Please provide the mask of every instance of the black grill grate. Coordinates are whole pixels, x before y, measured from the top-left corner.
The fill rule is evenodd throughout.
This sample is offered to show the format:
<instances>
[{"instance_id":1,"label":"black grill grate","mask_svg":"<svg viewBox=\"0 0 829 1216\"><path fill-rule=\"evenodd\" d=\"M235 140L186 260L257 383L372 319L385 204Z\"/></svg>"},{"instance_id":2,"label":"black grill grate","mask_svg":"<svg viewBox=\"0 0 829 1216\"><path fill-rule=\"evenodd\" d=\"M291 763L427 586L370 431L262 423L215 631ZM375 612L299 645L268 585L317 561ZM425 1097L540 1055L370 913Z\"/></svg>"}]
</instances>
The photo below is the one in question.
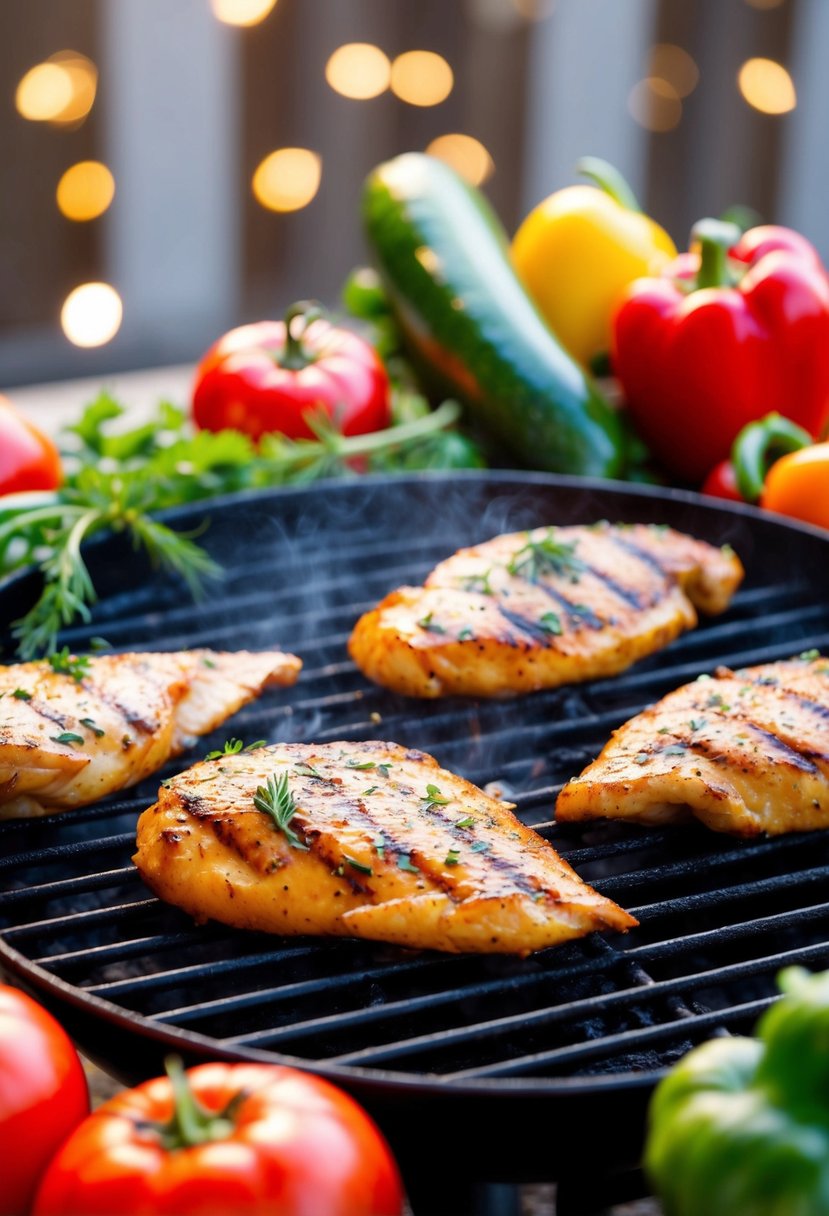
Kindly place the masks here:
<instances>
[{"instance_id":1,"label":"black grill grate","mask_svg":"<svg viewBox=\"0 0 829 1216\"><path fill-rule=\"evenodd\" d=\"M227 569L227 579L197 608L184 600L179 586L138 566L124 574L125 554L113 540L95 547L93 569L103 592L93 623L62 638L77 650L101 633L117 648L283 646L302 655L305 666L296 689L267 695L160 778L232 734L250 740L390 739L433 751L442 763L481 785L495 781L586 880L636 914L642 925L626 937L594 937L525 959L412 954L372 943L275 938L193 923L147 894L130 862L136 815L153 799L157 777L126 797L45 820L0 825L0 963L60 1012L90 1053L126 1081L156 1070L164 1049L174 1043L191 1058L255 1056L298 1061L343 1083L374 1111L402 1155L427 1133L451 1139L459 1118L472 1121L483 1153L498 1152L484 1176L550 1176L554 1156L614 1113L624 1120L613 1136L620 1155L636 1151L645 1097L658 1072L711 1033L747 1032L774 995L774 976L783 965L829 966L829 832L748 843L717 837L697 827L660 831L604 824L557 828L550 817L559 786L596 754L612 728L670 689L723 662L735 667L829 646L829 541L818 534L684 495L504 474L334 484L212 505L206 542ZM738 549L749 575L732 609L622 676L505 703L463 701L411 702L368 685L346 657L345 640L356 616L399 582L415 582L452 549L506 529L605 518L665 522ZM25 579L0 592L2 620L18 616L33 588ZM178 514L182 526L202 518L200 509ZM549 1143L551 1116L558 1120L555 1151Z\"/></svg>"}]
</instances>

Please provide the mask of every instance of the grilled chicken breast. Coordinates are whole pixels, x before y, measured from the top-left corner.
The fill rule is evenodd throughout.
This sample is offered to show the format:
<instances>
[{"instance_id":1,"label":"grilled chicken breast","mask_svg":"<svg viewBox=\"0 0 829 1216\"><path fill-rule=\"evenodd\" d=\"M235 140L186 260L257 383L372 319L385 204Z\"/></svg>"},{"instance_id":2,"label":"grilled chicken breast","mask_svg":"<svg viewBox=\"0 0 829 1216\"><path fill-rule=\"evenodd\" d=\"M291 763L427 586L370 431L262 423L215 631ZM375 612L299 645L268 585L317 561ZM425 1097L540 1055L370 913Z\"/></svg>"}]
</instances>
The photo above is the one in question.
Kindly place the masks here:
<instances>
[{"instance_id":1,"label":"grilled chicken breast","mask_svg":"<svg viewBox=\"0 0 829 1216\"><path fill-rule=\"evenodd\" d=\"M367 677L404 695L431 698L449 694L502 697L618 673L638 659L659 649L697 623L697 609L710 614L725 611L744 571L730 548L720 549L667 528L643 525L613 525L603 522L596 525L536 529L528 533L507 534L455 554L432 570L423 587L400 587L358 620L348 644L351 656Z\"/></svg>"},{"instance_id":2,"label":"grilled chicken breast","mask_svg":"<svg viewBox=\"0 0 829 1216\"><path fill-rule=\"evenodd\" d=\"M268 686L294 684L302 663L294 656L276 651L223 653L203 649L185 652L113 654L85 657L54 665L47 660L0 667L0 817L34 816L83 805L141 781L187 747L195 736L207 733Z\"/></svg>"},{"instance_id":3,"label":"grilled chicken breast","mask_svg":"<svg viewBox=\"0 0 829 1216\"><path fill-rule=\"evenodd\" d=\"M164 784L157 803L139 817L135 861L148 887L202 922L210 918L235 926L284 934L342 935L447 951L527 953L600 929L625 930L636 921L584 883L543 839L516 820L510 805L494 800L426 755L388 742L281 744L198 764Z\"/></svg>"},{"instance_id":4,"label":"grilled chicken breast","mask_svg":"<svg viewBox=\"0 0 829 1216\"><path fill-rule=\"evenodd\" d=\"M694 816L714 830L742 836L771 835L829 826L829 659L806 657L732 672L725 668L679 689L626 723L614 734L598 758L564 788L557 801L556 819L568 821L607 817L652 824L682 821Z\"/></svg>"}]
</instances>

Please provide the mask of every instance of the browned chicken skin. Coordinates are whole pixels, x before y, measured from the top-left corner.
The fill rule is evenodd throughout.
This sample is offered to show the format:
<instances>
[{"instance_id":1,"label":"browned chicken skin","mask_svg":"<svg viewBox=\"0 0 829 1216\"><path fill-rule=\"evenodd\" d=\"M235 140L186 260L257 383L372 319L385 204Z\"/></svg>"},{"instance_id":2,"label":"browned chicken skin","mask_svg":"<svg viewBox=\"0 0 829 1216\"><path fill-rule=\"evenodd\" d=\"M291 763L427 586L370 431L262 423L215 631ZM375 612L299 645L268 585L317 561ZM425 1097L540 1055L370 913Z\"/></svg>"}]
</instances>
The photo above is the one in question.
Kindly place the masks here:
<instances>
[{"instance_id":1,"label":"browned chicken skin","mask_svg":"<svg viewBox=\"0 0 829 1216\"><path fill-rule=\"evenodd\" d=\"M772 835L829 826L829 659L808 656L733 672L726 668L678 689L625 724L612 737L598 758L562 790L557 803L556 819L570 821L607 817L651 824L682 821L694 816L714 830L743 836Z\"/></svg>"},{"instance_id":2,"label":"browned chicken skin","mask_svg":"<svg viewBox=\"0 0 829 1216\"><path fill-rule=\"evenodd\" d=\"M70 661L68 671L56 671L47 660L0 667L0 818L40 815L89 803L140 781L187 747L194 737L209 732L268 686L294 684L302 663L294 656L280 652L217 652L202 650L165 653L106 654Z\"/></svg>"},{"instance_id":3,"label":"browned chicken skin","mask_svg":"<svg viewBox=\"0 0 829 1216\"><path fill-rule=\"evenodd\" d=\"M712 615L724 611L743 576L742 565L730 549L720 549L667 528L643 525L611 525L604 522L596 525L536 529L532 532L502 535L480 545L459 551L434 569L423 587L400 587L358 620L348 644L351 657L370 679L406 695L431 698L449 694L502 697L618 673L637 660L660 649L697 623L697 609Z\"/></svg>"},{"instance_id":4,"label":"browned chicken skin","mask_svg":"<svg viewBox=\"0 0 829 1216\"><path fill-rule=\"evenodd\" d=\"M509 807L438 765L432 757L389 742L280 744L195 765L163 786L158 800L139 820L135 861L146 883L162 898L181 907L201 921L211 918L240 927L287 934L342 935L439 950L525 954L598 929L624 930L636 923L627 913L586 885L544 840L519 822ZM279 787L276 818L261 807L270 778L272 795Z\"/></svg>"}]
</instances>

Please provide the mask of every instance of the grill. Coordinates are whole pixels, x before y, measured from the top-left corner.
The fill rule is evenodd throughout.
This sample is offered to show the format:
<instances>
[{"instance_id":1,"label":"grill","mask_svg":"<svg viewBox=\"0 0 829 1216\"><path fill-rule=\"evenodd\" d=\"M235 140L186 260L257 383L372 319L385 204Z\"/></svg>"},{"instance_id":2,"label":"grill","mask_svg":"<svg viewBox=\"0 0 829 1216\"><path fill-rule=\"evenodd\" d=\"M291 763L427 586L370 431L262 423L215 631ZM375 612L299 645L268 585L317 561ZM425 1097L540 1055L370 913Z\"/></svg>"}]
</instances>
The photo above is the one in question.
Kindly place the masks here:
<instances>
[{"instance_id":1,"label":"grill","mask_svg":"<svg viewBox=\"0 0 829 1216\"><path fill-rule=\"evenodd\" d=\"M413 1197L442 1174L441 1190L422 1210L460 1211L467 1183L553 1180L572 1170L607 1171L637 1160L649 1091L666 1066L711 1034L745 1033L774 997L776 972L784 965L829 966L829 832L746 843L716 836L697 826L662 831L603 824L564 828L550 822L555 796L562 783L594 757L613 728L673 687L723 663L738 667L829 646L829 541L823 534L677 492L535 475L473 473L355 480L234 498L169 513L177 527L209 522L202 541L225 567L226 577L194 608L175 581L149 570L114 537L90 546L90 566L102 596L89 625L65 631L60 641L80 651L101 634L117 649L283 646L300 654L306 666L295 689L268 694L196 748L194 759L230 736L285 741L384 738L423 748L478 785L497 782L522 816L559 850L584 878L637 916L641 927L625 937L595 936L524 959L411 953L372 943L277 938L193 922L149 895L130 863L136 815L153 800L159 779L181 768L187 756L124 797L45 820L0 825L0 965L55 1012L89 1055L126 1084L157 1073L171 1047L191 1063L211 1057L289 1062L328 1077L354 1094L378 1120L398 1155ZM747 578L731 610L621 676L506 702L412 702L369 685L348 660L344 644L355 617L398 583L418 581L451 550L509 529L602 519L666 523L717 543L731 543L746 563ZM29 574L0 588L0 620L11 621L30 603L37 581Z\"/></svg>"}]
</instances>

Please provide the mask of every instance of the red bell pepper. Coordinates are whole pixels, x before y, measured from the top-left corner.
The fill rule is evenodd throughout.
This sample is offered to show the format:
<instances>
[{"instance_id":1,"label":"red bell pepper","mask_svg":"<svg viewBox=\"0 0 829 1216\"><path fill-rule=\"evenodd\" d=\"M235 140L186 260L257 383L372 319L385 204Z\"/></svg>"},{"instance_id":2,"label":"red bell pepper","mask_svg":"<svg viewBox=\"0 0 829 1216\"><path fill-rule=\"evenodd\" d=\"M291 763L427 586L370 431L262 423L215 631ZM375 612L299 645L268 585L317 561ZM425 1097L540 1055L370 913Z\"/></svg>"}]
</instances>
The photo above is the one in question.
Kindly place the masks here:
<instances>
[{"instance_id":1,"label":"red bell pepper","mask_svg":"<svg viewBox=\"0 0 829 1216\"><path fill-rule=\"evenodd\" d=\"M613 370L620 380L633 422L658 461L677 478L698 485L718 462L726 459L735 436L747 424L777 410L817 438L829 421L829 280L814 248L799 234L780 227L760 226L741 235L736 225L706 219L696 226L691 237L698 245L696 278L689 278L689 256L684 254L658 278L639 279L628 289L614 319Z\"/></svg>"}]
</instances>

